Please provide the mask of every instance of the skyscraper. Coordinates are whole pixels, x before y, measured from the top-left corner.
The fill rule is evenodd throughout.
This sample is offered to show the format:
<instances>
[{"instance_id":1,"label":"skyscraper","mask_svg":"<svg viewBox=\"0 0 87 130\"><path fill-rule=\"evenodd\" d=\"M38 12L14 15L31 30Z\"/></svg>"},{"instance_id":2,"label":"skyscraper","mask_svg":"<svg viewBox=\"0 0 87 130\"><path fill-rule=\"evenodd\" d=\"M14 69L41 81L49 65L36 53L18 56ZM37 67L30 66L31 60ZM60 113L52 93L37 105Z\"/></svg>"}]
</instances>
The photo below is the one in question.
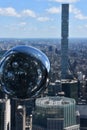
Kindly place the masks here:
<instances>
[{"instance_id":1,"label":"skyscraper","mask_svg":"<svg viewBox=\"0 0 87 130\"><path fill-rule=\"evenodd\" d=\"M61 77L62 91L64 91L66 97L70 97L76 99L77 102L78 98L78 83L76 79L75 80L73 74L71 74L71 70L69 69L69 65L68 50L68 43L69 27L69 4L62 4L62 15L61 20L62 18L61 27ZM68 92L67 90L68 88Z\"/></svg>"},{"instance_id":2,"label":"skyscraper","mask_svg":"<svg viewBox=\"0 0 87 130\"><path fill-rule=\"evenodd\" d=\"M68 29L69 31L68 27L69 21L68 23L69 19L69 4L62 4L62 17L61 32L61 38L62 36L61 41L61 77L62 79L66 79L68 75L68 31L69 33Z\"/></svg>"}]
</instances>

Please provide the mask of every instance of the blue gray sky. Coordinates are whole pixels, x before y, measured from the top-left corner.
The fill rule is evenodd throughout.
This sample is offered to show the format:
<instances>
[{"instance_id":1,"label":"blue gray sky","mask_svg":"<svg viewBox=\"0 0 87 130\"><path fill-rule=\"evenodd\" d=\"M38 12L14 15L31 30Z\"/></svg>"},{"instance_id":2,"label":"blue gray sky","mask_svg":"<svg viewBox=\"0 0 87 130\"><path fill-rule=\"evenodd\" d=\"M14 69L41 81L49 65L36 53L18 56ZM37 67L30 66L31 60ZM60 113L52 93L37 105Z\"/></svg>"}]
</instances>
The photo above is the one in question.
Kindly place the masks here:
<instances>
[{"instance_id":1,"label":"blue gray sky","mask_svg":"<svg viewBox=\"0 0 87 130\"><path fill-rule=\"evenodd\" d=\"M86 37L87 39L87 0L0 0L0 38L60 38L61 36L61 4L64 3L69 3L69 37L77 37L81 38Z\"/></svg>"}]
</instances>

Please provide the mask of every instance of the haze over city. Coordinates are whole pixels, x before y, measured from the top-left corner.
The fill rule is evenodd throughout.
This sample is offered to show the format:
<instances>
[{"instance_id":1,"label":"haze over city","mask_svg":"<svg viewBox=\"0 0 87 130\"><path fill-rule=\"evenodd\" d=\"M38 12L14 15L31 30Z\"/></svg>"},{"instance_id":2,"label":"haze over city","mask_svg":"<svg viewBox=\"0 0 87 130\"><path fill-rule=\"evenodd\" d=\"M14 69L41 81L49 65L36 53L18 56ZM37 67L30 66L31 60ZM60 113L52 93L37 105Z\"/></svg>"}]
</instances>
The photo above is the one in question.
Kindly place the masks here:
<instances>
[{"instance_id":1,"label":"haze over city","mask_svg":"<svg viewBox=\"0 0 87 130\"><path fill-rule=\"evenodd\" d=\"M81 38L82 37L86 37L87 31L87 0L25 0L27 1L22 0L16 1L18 0L11 1L13 0L4 0L6 1L0 0L0 38L60 38L61 36L61 4L64 3L69 3L70 5L69 12L69 37L77 37Z\"/></svg>"}]
</instances>

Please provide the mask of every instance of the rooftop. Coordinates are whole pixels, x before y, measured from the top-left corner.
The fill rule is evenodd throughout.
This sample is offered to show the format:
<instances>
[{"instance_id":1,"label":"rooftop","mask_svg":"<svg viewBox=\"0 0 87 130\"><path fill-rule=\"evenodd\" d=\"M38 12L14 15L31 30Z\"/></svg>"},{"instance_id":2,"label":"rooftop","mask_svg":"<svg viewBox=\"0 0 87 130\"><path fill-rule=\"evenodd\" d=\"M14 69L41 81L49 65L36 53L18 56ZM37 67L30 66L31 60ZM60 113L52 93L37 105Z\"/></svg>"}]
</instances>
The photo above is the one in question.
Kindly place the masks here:
<instances>
[{"instance_id":1,"label":"rooftop","mask_svg":"<svg viewBox=\"0 0 87 130\"><path fill-rule=\"evenodd\" d=\"M57 106L60 106L65 105L74 104L75 102L75 100L70 98L62 97L57 96L53 97L45 97L36 99L36 105L39 106L48 107L53 106L51 107L55 106L53 107Z\"/></svg>"}]
</instances>

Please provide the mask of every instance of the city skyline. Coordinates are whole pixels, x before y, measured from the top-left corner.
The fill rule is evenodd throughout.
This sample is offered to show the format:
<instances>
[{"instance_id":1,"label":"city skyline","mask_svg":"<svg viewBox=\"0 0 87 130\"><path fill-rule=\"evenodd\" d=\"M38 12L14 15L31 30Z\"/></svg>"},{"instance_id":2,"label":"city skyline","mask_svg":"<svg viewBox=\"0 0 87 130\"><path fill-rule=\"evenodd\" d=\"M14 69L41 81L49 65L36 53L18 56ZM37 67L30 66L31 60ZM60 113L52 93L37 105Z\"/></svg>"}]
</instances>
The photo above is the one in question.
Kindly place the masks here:
<instances>
[{"instance_id":1,"label":"city skyline","mask_svg":"<svg viewBox=\"0 0 87 130\"><path fill-rule=\"evenodd\" d=\"M14 0L15 1L7 0L3 1L1 0L0 3L0 38L60 38L61 36L61 4L64 3L69 3L69 37L76 37L81 38L87 37L86 35L87 33L87 9L86 11L87 0L46 0L29 0L31 1L25 0L27 1L19 0L20 1Z\"/></svg>"}]
</instances>

